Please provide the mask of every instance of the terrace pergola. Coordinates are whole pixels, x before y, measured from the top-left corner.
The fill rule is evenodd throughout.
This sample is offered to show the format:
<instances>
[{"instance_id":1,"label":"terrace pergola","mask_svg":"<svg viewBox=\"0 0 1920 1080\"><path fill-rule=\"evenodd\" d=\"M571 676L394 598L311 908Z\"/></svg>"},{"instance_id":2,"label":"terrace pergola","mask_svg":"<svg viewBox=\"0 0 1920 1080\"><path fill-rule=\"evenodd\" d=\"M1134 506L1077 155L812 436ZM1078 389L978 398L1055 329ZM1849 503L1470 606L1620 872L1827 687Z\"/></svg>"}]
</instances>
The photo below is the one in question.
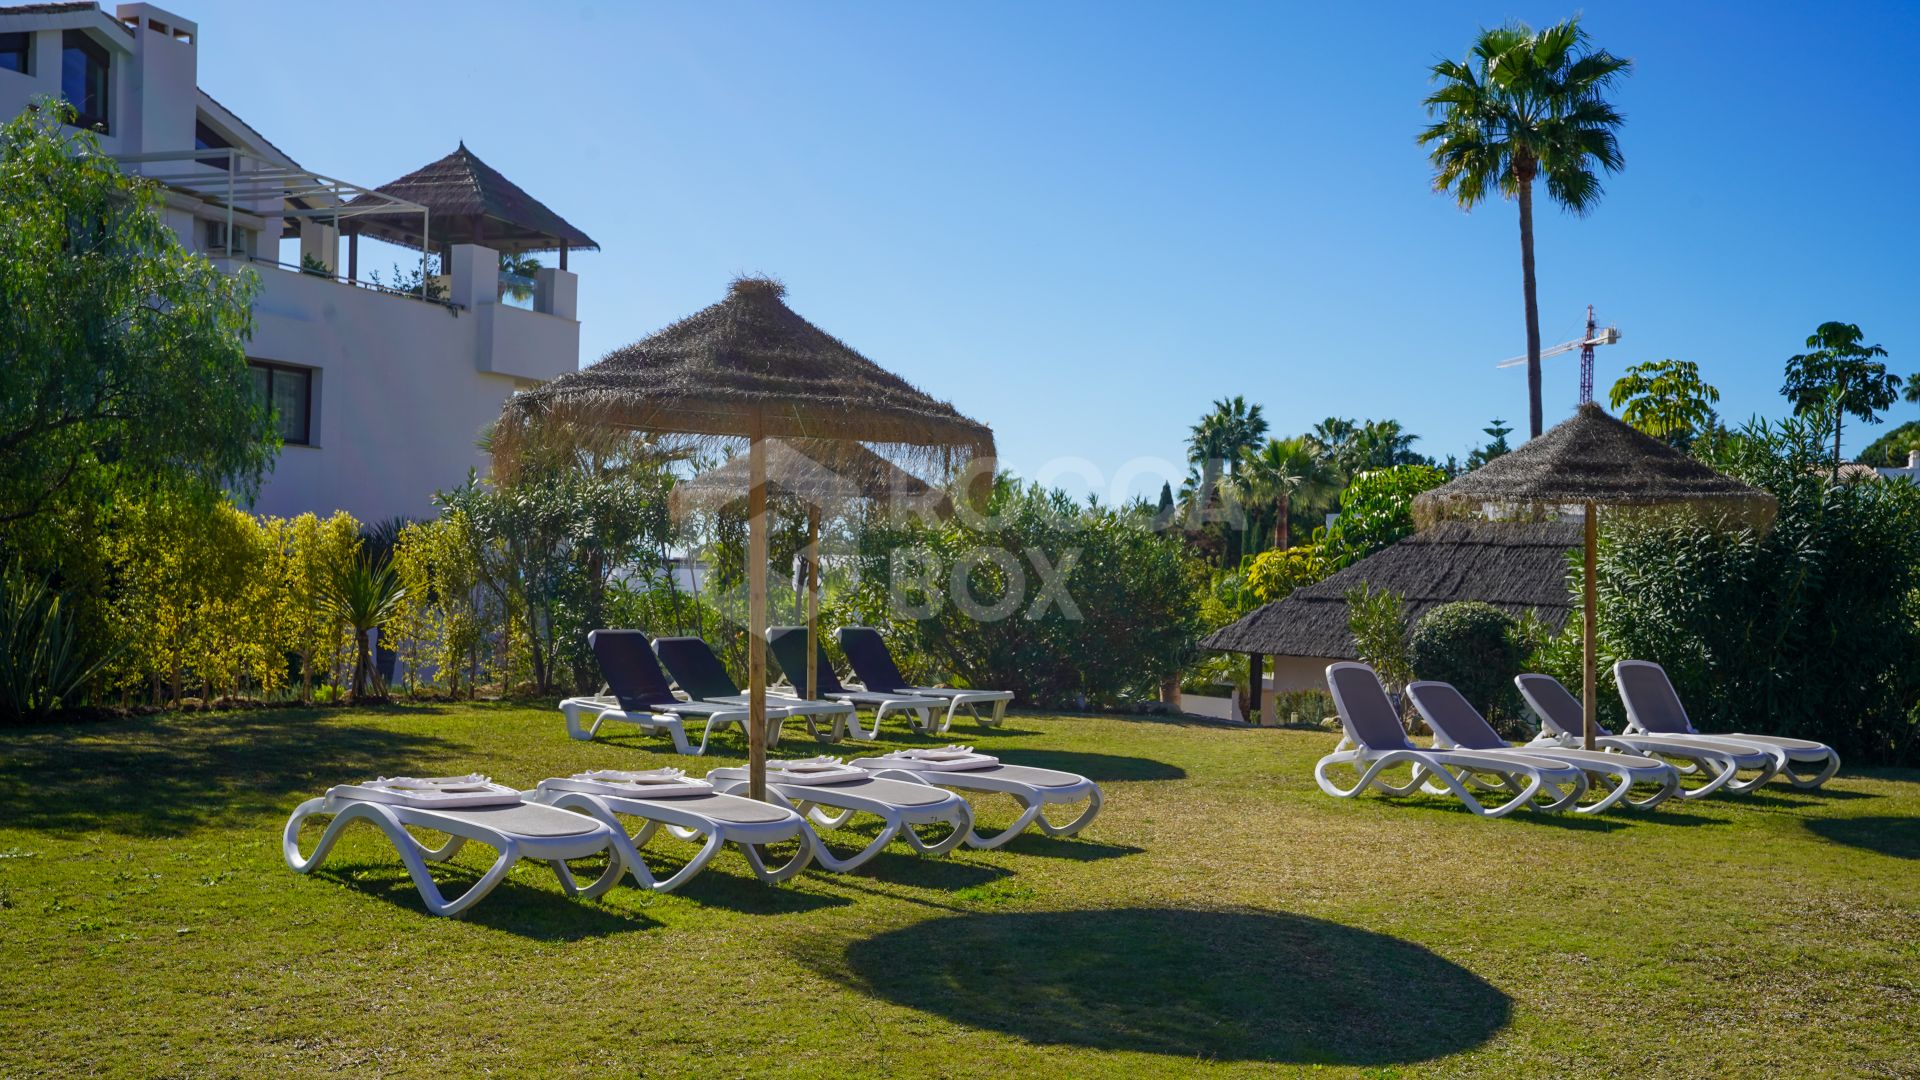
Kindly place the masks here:
<instances>
[{"instance_id":1,"label":"terrace pergola","mask_svg":"<svg viewBox=\"0 0 1920 1080\"><path fill-rule=\"evenodd\" d=\"M567 270L570 250L600 250L593 239L475 155L461 142L454 152L382 186L368 195L401 200L430 212L434 230L414 230L408 220L357 223L349 233L349 266L357 262L357 237L363 234L401 246L427 251L441 250L455 244L478 244L506 253L558 250L558 268ZM358 204L363 197L357 197L347 205Z\"/></svg>"}]
</instances>

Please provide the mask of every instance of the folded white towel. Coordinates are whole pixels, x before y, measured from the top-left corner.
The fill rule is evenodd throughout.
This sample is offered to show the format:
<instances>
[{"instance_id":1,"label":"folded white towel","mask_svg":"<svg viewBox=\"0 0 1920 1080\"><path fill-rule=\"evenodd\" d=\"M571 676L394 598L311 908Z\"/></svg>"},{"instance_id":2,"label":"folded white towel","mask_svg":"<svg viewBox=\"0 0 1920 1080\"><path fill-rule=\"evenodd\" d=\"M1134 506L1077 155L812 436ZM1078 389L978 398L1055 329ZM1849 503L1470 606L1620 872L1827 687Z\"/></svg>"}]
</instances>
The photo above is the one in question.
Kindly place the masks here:
<instances>
[{"instance_id":1,"label":"folded white towel","mask_svg":"<svg viewBox=\"0 0 1920 1080\"><path fill-rule=\"evenodd\" d=\"M704 794L712 792L712 785L705 780L687 777L682 769L667 767L658 769L634 771L608 770L591 770L566 777L543 780L539 786L544 791L572 791L639 799L672 798Z\"/></svg>"},{"instance_id":2,"label":"folded white towel","mask_svg":"<svg viewBox=\"0 0 1920 1080\"><path fill-rule=\"evenodd\" d=\"M972 747L955 744L944 748L910 748L863 760L886 763L887 767L927 771L966 771L994 767L1000 763L997 757L974 752Z\"/></svg>"},{"instance_id":3,"label":"folded white towel","mask_svg":"<svg viewBox=\"0 0 1920 1080\"><path fill-rule=\"evenodd\" d=\"M329 791L329 795L366 801L430 809L512 805L522 801L517 789L492 782L489 777L476 773L463 776L415 778L409 777L382 778L357 784L339 785Z\"/></svg>"},{"instance_id":4,"label":"folded white towel","mask_svg":"<svg viewBox=\"0 0 1920 1080\"><path fill-rule=\"evenodd\" d=\"M807 759L774 760L767 762L767 780L773 783L799 785L829 785L867 778L871 774L868 770L847 764L841 757L821 756ZM724 767L712 770L708 776L720 779L746 779L750 771L744 767Z\"/></svg>"}]
</instances>

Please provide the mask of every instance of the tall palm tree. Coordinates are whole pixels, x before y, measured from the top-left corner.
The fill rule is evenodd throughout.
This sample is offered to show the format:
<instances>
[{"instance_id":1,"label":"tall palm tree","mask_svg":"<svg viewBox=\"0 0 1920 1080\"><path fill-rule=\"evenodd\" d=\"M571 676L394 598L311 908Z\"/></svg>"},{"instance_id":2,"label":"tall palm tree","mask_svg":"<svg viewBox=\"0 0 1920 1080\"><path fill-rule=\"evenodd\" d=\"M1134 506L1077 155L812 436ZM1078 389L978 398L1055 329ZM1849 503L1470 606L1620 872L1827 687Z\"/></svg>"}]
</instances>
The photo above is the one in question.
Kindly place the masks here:
<instances>
[{"instance_id":1,"label":"tall palm tree","mask_svg":"<svg viewBox=\"0 0 1920 1080\"><path fill-rule=\"evenodd\" d=\"M1412 450L1412 445L1420 437L1406 432L1398 420L1366 421L1352 439L1352 472L1357 472L1423 462L1424 458Z\"/></svg>"},{"instance_id":2,"label":"tall palm tree","mask_svg":"<svg viewBox=\"0 0 1920 1080\"><path fill-rule=\"evenodd\" d=\"M1268 426L1260 404L1249 405L1241 394L1215 401L1212 410L1191 428L1188 444L1190 462L1201 467L1201 480L1197 495L1202 506L1219 495L1223 467L1229 476L1237 472L1239 461L1267 434Z\"/></svg>"},{"instance_id":3,"label":"tall palm tree","mask_svg":"<svg viewBox=\"0 0 1920 1080\"><path fill-rule=\"evenodd\" d=\"M385 694L371 661L368 636L395 616L407 594L390 559L376 562L366 554L358 554L351 562L336 566L320 598L325 609L353 632L356 648L355 664L351 680L352 697L356 703L368 700L370 686L376 691L374 697L384 699Z\"/></svg>"},{"instance_id":4,"label":"tall palm tree","mask_svg":"<svg viewBox=\"0 0 1920 1080\"><path fill-rule=\"evenodd\" d=\"M1235 481L1235 490L1245 505L1274 507L1274 547L1281 549L1290 547L1290 517L1294 501L1317 505L1339 489L1339 480L1334 470L1305 436L1286 439L1270 439L1259 449L1248 454Z\"/></svg>"},{"instance_id":5,"label":"tall palm tree","mask_svg":"<svg viewBox=\"0 0 1920 1080\"><path fill-rule=\"evenodd\" d=\"M1441 60L1430 69L1437 87L1423 102L1435 121L1419 135L1419 144L1431 147L1434 191L1451 193L1463 209L1471 209L1495 190L1518 201L1526 324L1531 436L1542 432L1540 345L1533 238L1533 183L1544 176L1548 196L1571 213L1584 216L1597 202L1603 190L1595 165L1612 174L1624 167L1615 132L1625 120L1604 95L1631 67L1631 61L1592 47L1576 16L1536 33L1522 22L1481 31L1465 61Z\"/></svg>"}]
</instances>

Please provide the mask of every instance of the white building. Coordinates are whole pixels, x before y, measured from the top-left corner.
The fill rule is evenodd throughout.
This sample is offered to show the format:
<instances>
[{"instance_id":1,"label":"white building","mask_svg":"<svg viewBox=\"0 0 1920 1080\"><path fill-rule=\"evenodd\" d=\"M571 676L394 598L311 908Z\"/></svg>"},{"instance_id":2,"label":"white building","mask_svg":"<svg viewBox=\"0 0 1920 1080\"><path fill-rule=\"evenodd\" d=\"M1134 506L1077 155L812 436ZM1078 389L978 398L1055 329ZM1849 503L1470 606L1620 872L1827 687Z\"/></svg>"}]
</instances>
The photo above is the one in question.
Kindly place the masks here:
<instances>
[{"instance_id":1,"label":"white building","mask_svg":"<svg viewBox=\"0 0 1920 1080\"><path fill-rule=\"evenodd\" d=\"M40 97L65 97L124 166L164 185L167 221L184 242L233 272L255 271L261 279L249 352L257 383L275 404L285 447L253 506L275 516L345 509L364 522L433 515L432 495L488 465L475 441L514 391L578 367L577 277L566 269L569 249L596 249L592 240L460 146L454 153L379 190L308 171L197 85L198 24L146 3L120 4L111 15L88 2L0 7L0 116L15 116ZM434 253L444 270L402 292L360 278L360 236ZM559 264L520 284L532 304L514 307L499 275L499 252L558 250Z\"/></svg>"},{"instance_id":2,"label":"white building","mask_svg":"<svg viewBox=\"0 0 1920 1080\"><path fill-rule=\"evenodd\" d=\"M1881 476L1890 479L1904 478L1920 485L1920 449L1909 451L1907 464L1905 468L1895 467L1882 467L1875 469Z\"/></svg>"}]
</instances>

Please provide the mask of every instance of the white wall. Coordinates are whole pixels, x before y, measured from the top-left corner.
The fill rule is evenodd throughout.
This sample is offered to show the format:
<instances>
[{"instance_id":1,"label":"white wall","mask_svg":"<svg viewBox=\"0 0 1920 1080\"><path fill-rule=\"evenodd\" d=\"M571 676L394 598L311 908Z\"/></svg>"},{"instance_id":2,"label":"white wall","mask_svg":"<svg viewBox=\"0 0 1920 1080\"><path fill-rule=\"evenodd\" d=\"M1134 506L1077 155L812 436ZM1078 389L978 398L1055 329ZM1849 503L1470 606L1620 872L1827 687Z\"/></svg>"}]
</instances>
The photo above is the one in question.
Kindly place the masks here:
<instances>
[{"instance_id":1,"label":"white wall","mask_svg":"<svg viewBox=\"0 0 1920 1080\"><path fill-rule=\"evenodd\" d=\"M344 509L366 523L396 516L432 517L434 492L464 483L471 468L485 474L488 459L474 444L513 391L532 383L481 371L478 365L492 303L465 311L348 285L321 277L268 268L258 271L263 287L255 308L255 334L247 349L251 358L314 369L313 446L286 446L254 504L255 511L279 516ZM570 323L571 344L543 355L537 374L546 378L577 365L577 323ZM498 314L533 315L512 309Z\"/></svg>"}]
</instances>

